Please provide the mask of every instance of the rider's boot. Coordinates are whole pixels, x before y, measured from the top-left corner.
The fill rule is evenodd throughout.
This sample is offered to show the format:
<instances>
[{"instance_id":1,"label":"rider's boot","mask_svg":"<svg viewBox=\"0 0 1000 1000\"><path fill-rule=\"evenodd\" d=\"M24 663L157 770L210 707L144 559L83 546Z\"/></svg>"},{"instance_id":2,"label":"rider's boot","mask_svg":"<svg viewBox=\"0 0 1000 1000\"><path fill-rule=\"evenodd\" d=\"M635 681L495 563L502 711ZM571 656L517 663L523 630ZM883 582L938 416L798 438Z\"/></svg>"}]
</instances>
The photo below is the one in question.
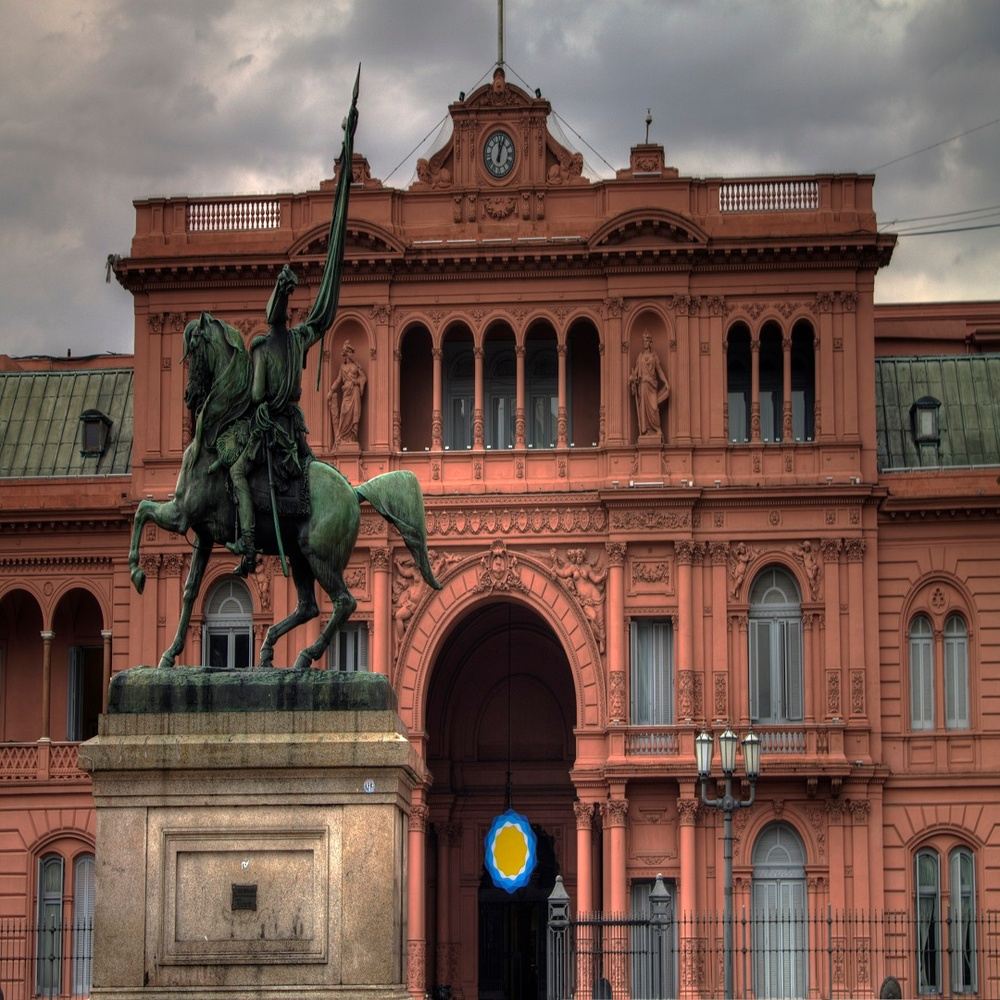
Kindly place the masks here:
<instances>
[{"instance_id":1,"label":"rider's boot","mask_svg":"<svg viewBox=\"0 0 1000 1000\"><path fill-rule=\"evenodd\" d=\"M253 504L241 459L232 468L232 480L236 491L238 512L241 529L240 537L234 542L226 543L226 547L230 552L242 556L240 563L233 570L234 574L246 578L255 571L257 562L257 552L255 538L255 528Z\"/></svg>"}]
</instances>

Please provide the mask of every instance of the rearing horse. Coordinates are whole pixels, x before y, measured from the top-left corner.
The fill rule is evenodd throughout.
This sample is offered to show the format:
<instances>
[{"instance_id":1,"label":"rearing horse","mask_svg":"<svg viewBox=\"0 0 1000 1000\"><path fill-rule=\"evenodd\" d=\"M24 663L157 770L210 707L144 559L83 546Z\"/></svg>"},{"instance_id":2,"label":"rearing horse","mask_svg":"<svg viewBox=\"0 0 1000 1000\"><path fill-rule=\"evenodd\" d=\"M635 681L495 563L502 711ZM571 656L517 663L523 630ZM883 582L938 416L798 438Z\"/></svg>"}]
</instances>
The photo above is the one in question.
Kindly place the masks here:
<instances>
[{"instance_id":1,"label":"rearing horse","mask_svg":"<svg viewBox=\"0 0 1000 1000\"><path fill-rule=\"evenodd\" d=\"M294 669L306 669L323 654L336 632L354 611L357 603L344 582L343 573L356 542L360 521L360 501L366 500L399 531L426 583L439 590L428 560L423 499L417 478L409 471L391 471L355 487L332 465L313 459L304 471L310 502L308 516L279 515L277 522L297 593L297 605L289 616L269 627L259 653L259 667L273 667L273 645L280 636L320 614L314 593L317 580L333 601L333 612L316 642L300 651ZM220 411L232 388L250 377L250 359L238 330L205 312L184 331L184 352L190 363L185 399L196 419L194 437L184 452L173 499L165 502L141 500L135 513L129 558L131 581L141 594L146 578L138 563L142 529L149 520L166 531L182 534L193 530L195 541L175 638L160 658L160 667L171 667L183 649L190 618L213 544L223 544L235 536L235 508L227 489L227 475L213 446L221 423L228 415ZM274 518L262 517L258 526L258 545L264 554L278 554Z\"/></svg>"}]
</instances>

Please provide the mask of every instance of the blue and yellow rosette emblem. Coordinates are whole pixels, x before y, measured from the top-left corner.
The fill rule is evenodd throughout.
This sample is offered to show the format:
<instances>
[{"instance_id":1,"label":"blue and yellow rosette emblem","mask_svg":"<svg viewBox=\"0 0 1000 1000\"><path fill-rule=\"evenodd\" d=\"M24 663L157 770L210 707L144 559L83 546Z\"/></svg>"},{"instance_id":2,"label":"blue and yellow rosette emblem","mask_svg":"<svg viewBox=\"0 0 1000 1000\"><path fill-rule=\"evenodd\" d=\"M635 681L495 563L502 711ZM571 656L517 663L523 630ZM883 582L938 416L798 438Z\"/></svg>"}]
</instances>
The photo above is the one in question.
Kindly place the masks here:
<instances>
[{"instance_id":1,"label":"blue and yellow rosette emblem","mask_svg":"<svg viewBox=\"0 0 1000 1000\"><path fill-rule=\"evenodd\" d=\"M485 863L494 885L511 894L529 882L537 862L537 839L527 818L509 809L495 819L485 839Z\"/></svg>"}]
</instances>

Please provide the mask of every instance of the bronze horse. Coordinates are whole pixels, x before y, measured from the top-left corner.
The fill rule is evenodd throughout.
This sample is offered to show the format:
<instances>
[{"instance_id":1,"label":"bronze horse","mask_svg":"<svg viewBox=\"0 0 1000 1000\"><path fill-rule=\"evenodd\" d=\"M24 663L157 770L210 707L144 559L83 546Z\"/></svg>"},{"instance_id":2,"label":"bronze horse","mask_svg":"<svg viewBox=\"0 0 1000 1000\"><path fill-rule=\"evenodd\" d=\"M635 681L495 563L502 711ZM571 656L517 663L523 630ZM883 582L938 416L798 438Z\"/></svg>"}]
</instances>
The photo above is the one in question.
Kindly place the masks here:
<instances>
[{"instance_id":1,"label":"bronze horse","mask_svg":"<svg viewBox=\"0 0 1000 1000\"><path fill-rule=\"evenodd\" d=\"M356 541L360 522L360 501L367 501L399 531L426 583L440 590L429 564L422 492L415 476L410 471L390 471L354 488L337 468L315 459L306 465L304 474L309 498L309 515L279 515L276 520L297 592L297 605L289 616L269 628L259 651L259 667L273 667L273 645L280 636L320 614L314 593L317 580L333 601L333 612L316 641L299 652L294 669L304 669L321 657L337 631L357 606L342 576ZM213 400L225 387L248 380L251 362L238 330L205 312L184 331L184 349L189 365L186 400L196 421L193 439L184 452L173 499L164 502L140 501L134 519L129 559L131 580L140 594L146 578L138 563L142 529L149 520L169 532L195 535L191 564L184 589L180 616L174 640L161 656L159 667L171 667L183 649L190 618L213 544L224 544L235 536L237 514L227 488L228 477L209 441L214 441L218 429ZM264 554L279 553L274 518L260 517L257 543Z\"/></svg>"}]
</instances>

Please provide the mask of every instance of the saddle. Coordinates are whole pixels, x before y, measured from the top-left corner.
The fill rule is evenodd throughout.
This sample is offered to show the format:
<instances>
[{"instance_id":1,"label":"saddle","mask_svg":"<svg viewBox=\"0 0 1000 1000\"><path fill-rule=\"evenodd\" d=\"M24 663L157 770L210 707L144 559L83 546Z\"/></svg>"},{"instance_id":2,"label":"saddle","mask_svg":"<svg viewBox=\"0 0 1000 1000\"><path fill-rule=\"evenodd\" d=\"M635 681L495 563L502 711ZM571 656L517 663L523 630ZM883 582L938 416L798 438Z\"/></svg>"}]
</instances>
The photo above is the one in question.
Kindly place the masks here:
<instances>
[{"instance_id":1,"label":"saddle","mask_svg":"<svg viewBox=\"0 0 1000 1000\"><path fill-rule=\"evenodd\" d=\"M278 515L290 517L309 517L311 510L308 485L306 475L292 479L281 477L275 469L274 496ZM256 467L249 477L249 482L254 509L257 516L271 519L271 497L266 464L262 463Z\"/></svg>"}]
</instances>

